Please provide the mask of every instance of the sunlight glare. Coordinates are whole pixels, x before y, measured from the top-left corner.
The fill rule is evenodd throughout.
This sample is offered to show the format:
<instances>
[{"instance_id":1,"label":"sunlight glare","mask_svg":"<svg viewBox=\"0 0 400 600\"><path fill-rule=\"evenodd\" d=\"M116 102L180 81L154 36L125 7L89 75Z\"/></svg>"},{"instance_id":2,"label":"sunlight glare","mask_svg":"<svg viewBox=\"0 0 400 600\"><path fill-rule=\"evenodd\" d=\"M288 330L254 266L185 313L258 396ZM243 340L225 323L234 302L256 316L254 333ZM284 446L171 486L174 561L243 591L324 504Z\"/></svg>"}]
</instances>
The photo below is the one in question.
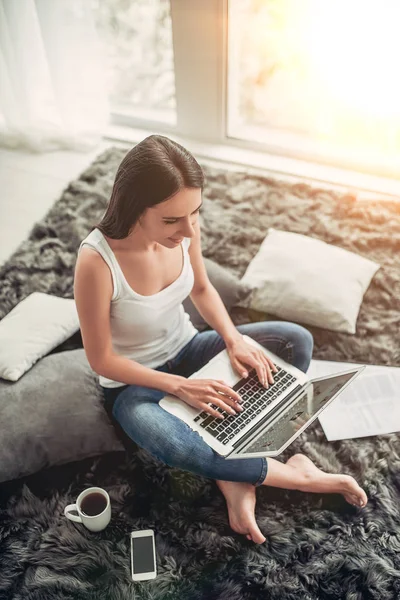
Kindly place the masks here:
<instances>
[{"instance_id":1,"label":"sunlight glare","mask_svg":"<svg viewBox=\"0 0 400 600\"><path fill-rule=\"evenodd\" d=\"M398 30L400 19L400 0L311 0L308 4L307 19L302 19L304 44L310 69L326 89L326 97L331 98L332 102L362 113L364 116L386 120L391 119L400 121L400 79L393 67L400 56L400 36Z\"/></svg>"}]
</instances>

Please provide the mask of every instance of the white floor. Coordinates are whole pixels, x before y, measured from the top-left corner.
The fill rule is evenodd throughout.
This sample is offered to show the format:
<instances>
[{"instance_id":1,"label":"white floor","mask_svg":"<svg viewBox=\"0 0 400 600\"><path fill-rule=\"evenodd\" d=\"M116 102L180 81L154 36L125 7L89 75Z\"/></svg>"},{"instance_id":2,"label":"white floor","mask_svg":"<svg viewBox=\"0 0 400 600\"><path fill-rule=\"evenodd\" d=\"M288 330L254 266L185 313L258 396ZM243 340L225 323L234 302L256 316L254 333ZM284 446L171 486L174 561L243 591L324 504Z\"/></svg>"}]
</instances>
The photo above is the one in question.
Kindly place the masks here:
<instances>
[{"instance_id":1,"label":"white floor","mask_svg":"<svg viewBox=\"0 0 400 600\"><path fill-rule=\"evenodd\" d=\"M0 265L4 263L29 233L33 225L43 217L70 181L78 176L92 161L99 154L106 148L113 145L119 145L127 148L132 147L132 143L123 143L105 140L89 153L84 153L61 151L42 154L33 154L28 152L0 149ZM231 168L238 168L238 163L232 163ZM244 153L243 156L243 166L249 168L249 164L245 165ZM373 197L382 197L381 194L373 193ZM282 172L279 172L278 178L283 178ZM294 180L293 176L287 176L288 180ZM326 187L332 187L332 181L329 185L325 183ZM202 162L217 162L215 161L205 161L203 156ZM348 189L348 181L343 189ZM320 179L316 172L315 179ZM367 196L366 192L362 197Z\"/></svg>"}]
</instances>

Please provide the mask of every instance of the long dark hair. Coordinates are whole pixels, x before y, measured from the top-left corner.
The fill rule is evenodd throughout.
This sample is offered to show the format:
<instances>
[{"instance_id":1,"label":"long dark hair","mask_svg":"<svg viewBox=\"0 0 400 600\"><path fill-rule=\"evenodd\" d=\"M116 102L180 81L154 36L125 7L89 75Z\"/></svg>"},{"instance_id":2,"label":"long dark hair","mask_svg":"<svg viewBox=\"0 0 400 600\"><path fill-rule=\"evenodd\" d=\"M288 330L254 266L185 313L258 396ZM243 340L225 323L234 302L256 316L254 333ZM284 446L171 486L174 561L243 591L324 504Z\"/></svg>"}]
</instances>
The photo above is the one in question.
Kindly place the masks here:
<instances>
[{"instance_id":1,"label":"long dark hair","mask_svg":"<svg viewBox=\"0 0 400 600\"><path fill-rule=\"evenodd\" d=\"M174 141L164 136L158 135L151 135L143 140L130 150L124 158L118 168L108 206L102 219L96 227L105 235L113 239L122 239L128 236L132 228L147 208L154 206L166 200L183 188L203 188L204 182L204 177L202 169L190 152Z\"/></svg>"}]
</instances>

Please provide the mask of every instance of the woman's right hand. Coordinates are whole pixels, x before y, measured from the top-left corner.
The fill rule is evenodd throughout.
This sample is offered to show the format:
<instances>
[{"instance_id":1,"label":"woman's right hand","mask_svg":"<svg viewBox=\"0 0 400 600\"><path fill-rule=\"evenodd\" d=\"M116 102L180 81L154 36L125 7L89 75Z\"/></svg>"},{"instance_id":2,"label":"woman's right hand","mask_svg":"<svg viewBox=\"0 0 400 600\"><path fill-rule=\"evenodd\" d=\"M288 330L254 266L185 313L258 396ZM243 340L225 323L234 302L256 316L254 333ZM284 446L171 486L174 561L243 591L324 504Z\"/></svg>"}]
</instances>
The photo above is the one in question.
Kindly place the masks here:
<instances>
[{"instance_id":1,"label":"woman's right hand","mask_svg":"<svg viewBox=\"0 0 400 600\"><path fill-rule=\"evenodd\" d=\"M222 419L225 417L213 407L219 407L231 415L237 414L243 410L240 404L242 400L239 394L230 387L222 380L206 379L185 379L179 386L176 392L176 396L191 406L199 410L204 411L213 416Z\"/></svg>"}]
</instances>

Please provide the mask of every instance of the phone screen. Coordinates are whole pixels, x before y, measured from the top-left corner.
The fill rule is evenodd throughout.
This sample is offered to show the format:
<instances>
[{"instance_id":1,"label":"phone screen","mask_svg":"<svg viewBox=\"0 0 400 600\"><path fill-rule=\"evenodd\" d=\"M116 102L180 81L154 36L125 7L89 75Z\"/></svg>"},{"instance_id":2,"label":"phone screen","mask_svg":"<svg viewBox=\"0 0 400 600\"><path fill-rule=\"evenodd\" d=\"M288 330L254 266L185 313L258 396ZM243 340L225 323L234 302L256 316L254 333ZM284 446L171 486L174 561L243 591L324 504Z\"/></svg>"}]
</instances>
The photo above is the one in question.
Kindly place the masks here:
<instances>
[{"instance_id":1,"label":"phone screen","mask_svg":"<svg viewBox=\"0 0 400 600\"><path fill-rule=\"evenodd\" d=\"M148 536L144 537L135 537L131 538L132 552L133 573L138 574L152 572L155 570L153 546L153 536Z\"/></svg>"}]
</instances>

